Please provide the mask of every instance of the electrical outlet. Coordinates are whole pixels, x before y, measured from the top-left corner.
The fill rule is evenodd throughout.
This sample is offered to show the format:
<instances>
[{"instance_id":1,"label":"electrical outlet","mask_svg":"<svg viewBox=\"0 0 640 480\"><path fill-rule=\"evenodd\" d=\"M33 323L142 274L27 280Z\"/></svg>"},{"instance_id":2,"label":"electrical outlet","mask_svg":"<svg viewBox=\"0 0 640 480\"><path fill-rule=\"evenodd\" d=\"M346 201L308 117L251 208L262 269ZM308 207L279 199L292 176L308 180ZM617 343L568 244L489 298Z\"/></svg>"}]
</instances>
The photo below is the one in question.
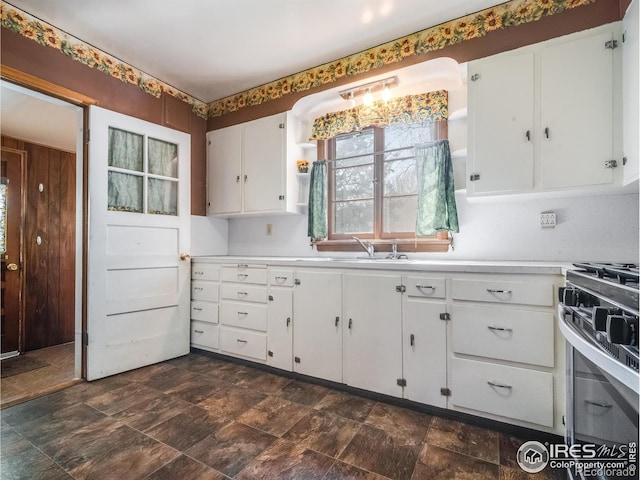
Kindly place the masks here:
<instances>
[{"instance_id":1,"label":"electrical outlet","mask_svg":"<svg viewBox=\"0 0 640 480\"><path fill-rule=\"evenodd\" d=\"M541 213L539 217L539 226L542 228L552 228L556 226L556 214L553 212L547 212L545 213Z\"/></svg>"},{"instance_id":2,"label":"electrical outlet","mask_svg":"<svg viewBox=\"0 0 640 480\"><path fill-rule=\"evenodd\" d=\"M272 224L268 223L267 225L266 223L266 235L271 237L273 228L272 229Z\"/></svg>"}]
</instances>

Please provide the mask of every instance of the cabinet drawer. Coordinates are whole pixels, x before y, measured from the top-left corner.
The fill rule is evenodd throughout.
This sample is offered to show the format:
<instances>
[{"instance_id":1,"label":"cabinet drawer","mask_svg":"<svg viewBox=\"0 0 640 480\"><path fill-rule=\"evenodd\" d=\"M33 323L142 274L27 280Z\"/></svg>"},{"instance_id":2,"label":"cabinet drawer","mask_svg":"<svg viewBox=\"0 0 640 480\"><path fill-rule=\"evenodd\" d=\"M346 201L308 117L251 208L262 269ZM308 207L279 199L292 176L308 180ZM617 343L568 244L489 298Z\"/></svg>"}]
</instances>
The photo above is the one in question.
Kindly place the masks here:
<instances>
[{"instance_id":1,"label":"cabinet drawer","mask_svg":"<svg viewBox=\"0 0 640 480\"><path fill-rule=\"evenodd\" d=\"M267 323L267 309L266 305L260 305L236 302L222 302L220 305L220 318L221 324L262 331L266 331Z\"/></svg>"},{"instance_id":2,"label":"cabinet drawer","mask_svg":"<svg viewBox=\"0 0 640 480\"><path fill-rule=\"evenodd\" d=\"M229 300L237 300L251 302L266 303L267 299L267 287L251 285L222 284L221 289L221 298Z\"/></svg>"},{"instance_id":3,"label":"cabinet drawer","mask_svg":"<svg viewBox=\"0 0 640 480\"><path fill-rule=\"evenodd\" d=\"M285 270L269 270L269 284L272 286L284 286L293 287L293 271Z\"/></svg>"},{"instance_id":4,"label":"cabinet drawer","mask_svg":"<svg viewBox=\"0 0 640 480\"><path fill-rule=\"evenodd\" d=\"M554 298L553 293L554 289L552 283L539 283L522 281L480 280L452 279L452 298L455 300L464 300L512 304L518 304L548 306L553 306L553 302Z\"/></svg>"},{"instance_id":5,"label":"cabinet drawer","mask_svg":"<svg viewBox=\"0 0 640 480\"><path fill-rule=\"evenodd\" d=\"M202 280L219 281L219 276L220 266L216 264L192 263L191 270L191 278L194 280Z\"/></svg>"},{"instance_id":6,"label":"cabinet drawer","mask_svg":"<svg viewBox=\"0 0 640 480\"><path fill-rule=\"evenodd\" d=\"M220 346L222 351L231 354L259 360L266 361L266 334L222 326L220 329Z\"/></svg>"},{"instance_id":7,"label":"cabinet drawer","mask_svg":"<svg viewBox=\"0 0 640 480\"><path fill-rule=\"evenodd\" d=\"M453 352L458 353L539 365L553 368L554 362L554 316L552 312L540 312L512 309L512 308L465 306L453 305L451 319Z\"/></svg>"},{"instance_id":8,"label":"cabinet drawer","mask_svg":"<svg viewBox=\"0 0 640 480\"><path fill-rule=\"evenodd\" d=\"M414 277L403 277L403 283L406 287L406 294L411 297L428 298L445 298L445 280L442 278Z\"/></svg>"},{"instance_id":9,"label":"cabinet drawer","mask_svg":"<svg viewBox=\"0 0 640 480\"><path fill-rule=\"evenodd\" d=\"M451 361L451 385L452 395L451 399L454 406L466 408L545 426L553 427L553 375L549 373L514 367L454 358Z\"/></svg>"},{"instance_id":10,"label":"cabinet drawer","mask_svg":"<svg viewBox=\"0 0 640 480\"><path fill-rule=\"evenodd\" d=\"M266 285L267 281L267 271L266 266L248 266L240 264L241 265L224 265L222 268L222 280L226 282L257 284Z\"/></svg>"},{"instance_id":11,"label":"cabinet drawer","mask_svg":"<svg viewBox=\"0 0 640 480\"><path fill-rule=\"evenodd\" d=\"M214 303L199 301L191 301L191 319L201 321L218 324L218 304Z\"/></svg>"},{"instance_id":12,"label":"cabinet drawer","mask_svg":"<svg viewBox=\"0 0 640 480\"><path fill-rule=\"evenodd\" d=\"M200 346L209 349L218 349L219 344L218 339L218 333L219 329L218 325L206 322L196 321L191 321L191 344L195 346Z\"/></svg>"},{"instance_id":13,"label":"cabinet drawer","mask_svg":"<svg viewBox=\"0 0 640 480\"><path fill-rule=\"evenodd\" d=\"M192 280L191 285L191 300L202 300L212 302L217 302L219 299L219 293L218 289L219 285L217 282Z\"/></svg>"}]
</instances>

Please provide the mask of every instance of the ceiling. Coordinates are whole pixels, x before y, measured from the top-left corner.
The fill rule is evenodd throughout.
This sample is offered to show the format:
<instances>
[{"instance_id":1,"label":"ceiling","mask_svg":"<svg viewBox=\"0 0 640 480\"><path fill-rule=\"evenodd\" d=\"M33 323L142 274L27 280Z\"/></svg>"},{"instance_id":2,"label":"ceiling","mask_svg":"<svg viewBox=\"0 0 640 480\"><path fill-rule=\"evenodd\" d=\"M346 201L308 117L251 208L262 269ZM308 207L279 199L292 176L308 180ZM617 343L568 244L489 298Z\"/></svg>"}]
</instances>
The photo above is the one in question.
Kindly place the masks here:
<instances>
[{"instance_id":1,"label":"ceiling","mask_svg":"<svg viewBox=\"0 0 640 480\"><path fill-rule=\"evenodd\" d=\"M494 0L187 0L10 0L10 4L36 17L205 102L210 102L355 53L435 25L501 3Z\"/></svg>"}]
</instances>

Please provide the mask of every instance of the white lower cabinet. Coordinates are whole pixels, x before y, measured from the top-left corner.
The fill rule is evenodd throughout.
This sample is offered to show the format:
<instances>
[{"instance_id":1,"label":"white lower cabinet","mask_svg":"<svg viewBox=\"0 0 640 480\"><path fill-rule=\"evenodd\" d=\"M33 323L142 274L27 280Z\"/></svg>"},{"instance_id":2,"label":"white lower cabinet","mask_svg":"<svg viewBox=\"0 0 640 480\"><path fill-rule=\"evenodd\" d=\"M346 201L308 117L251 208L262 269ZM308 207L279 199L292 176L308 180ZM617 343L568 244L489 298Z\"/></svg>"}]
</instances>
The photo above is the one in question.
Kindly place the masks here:
<instances>
[{"instance_id":1,"label":"white lower cabinet","mask_svg":"<svg viewBox=\"0 0 640 480\"><path fill-rule=\"evenodd\" d=\"M456 358L452 358L451 363L452 376L451 387L452 394L451 399L453 405L517 420L548 427L554 427L553 388L553 375L549 372Z\"/></svg>"},{"instance_id":2,"label":"white lower cabinet","mask_svg":"<svg viewBox=\"0 0 640 480\"><path fill-rule=\"evenodd\" d=\"M217 351L219 346L218 336L219 326L219 289L220 265L193 263L191 271L191 333L190 342L193 347L210 351Z\"/></svg>"},{"instance_id":3,"label":"white lower cabinet","mask_svg":"<svg viewBox=\"0 0 640 480\"><path fill-rule=\"evenodd\" d=\"M342 356L343 352L342 331L342 273L331 271L297 270L296 275L296 284L294 289L293 313L295 322L293 343L294 357L293 370L298 373L337 382L343 382L343 367Z\"/></svg>"},{"instance_id":4,"label":"white lower cabinet","mask_svg":"<svg viewBox=\"0 0 640 480\"><path fill-rule=\"evenodd\" d=\"M344 357L343 377L346 384L359 388L402 398L402 333L401 295L400 291L401 277L396 275L362 274L347 273L343 277L343 304L344 318L343 327Z\"/></svg>"},{"instance_id":5,"label":"white lower cabinet","mask_svg":"<svg viewBox=\"0 0 640 480\"><path fill-rule=\"evenodd\" d=\"M289 371L293 370L293 295L293 271L269 270L269 282L267 314L267 365Z\"/></svg>"},{"instance_id":6,"label":"white lower cabinet","mask_svg":"<svg viewBox=\"0 0 640 480\"><path fill-rule=\"evenodd\" d=\"M244 329L228 327L223 326L220 330L220 347L223 352L236 356L255 360L266 361L266 334Z\"/></svg>"}]
</instances>

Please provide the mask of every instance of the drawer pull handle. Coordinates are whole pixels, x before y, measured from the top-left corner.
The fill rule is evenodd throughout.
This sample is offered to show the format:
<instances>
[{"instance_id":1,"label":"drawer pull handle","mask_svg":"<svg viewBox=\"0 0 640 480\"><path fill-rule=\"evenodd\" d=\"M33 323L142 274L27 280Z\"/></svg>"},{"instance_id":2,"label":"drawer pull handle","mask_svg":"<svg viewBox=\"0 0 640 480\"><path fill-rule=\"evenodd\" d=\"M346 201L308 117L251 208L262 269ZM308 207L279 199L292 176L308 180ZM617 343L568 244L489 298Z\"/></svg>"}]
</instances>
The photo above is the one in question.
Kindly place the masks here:
<instances>
[{"instance_id":1,"label":"drawer pull handle","mask_svg":"<svg viewBox=\"0 0 640 480\"><path fill-rule=\"evenodd\" d=\"M603 408L608 408L606 409L612 408L612 405L610 404L605 404L592 401L588 400L585 400L585 403Z\"/></svg>"},{"instance_id":2,"label":"drawer pull handle","mask_svg":"<svg viewBox=\"0 0 640 480\"><path fill-rule=\"evenodd\" d=\"M238 263L237 268L243 268L241 269L248 268L248 265L246 264L239 264Z\"/></svg>"},{"instance_id":3,"label":"drawer pull handle","mask_svg":"<svg viewBox=\"0 0 640 480\"><path fill-rule=\"evenodd\" d=\"M199 334L203 334L205 332L202 330L194 330L194 332Z\"/></svg>"},{"instance_id":4,"label":"drawer pull handle","mask_svg":"<svg viewBox=\"0 0 640 480\"><path fill-rule=\"evenodd\" d=\"M202 275L205 273L202 271L194 271L194 275Z\"/></svg>"},{"instance_id":5,"label":"drawer pull handle","mask_svg":"<svg viewBox=\"0 0 640 480\"><path fill-rule=\"evenodd\" d=\"M246 344L247 342L247 340L239 339L237 339L237 342L242 344Z\"/></svg>"},{"instance_id":6,"label":"drawer pull handle","mask_svg":"<svg viewBox=\"0 0 640 480\"><path fill-rule=\"evenodd\" d=\"M513 328L499 327L491 325L488 325L487 328L491 330L497 331L512 332L513 332Z\"/></svg>"},{"instance_id":7,"label":"drawer pull handle","mask_svg":"<svg viewBox=\"0 0 640 480\"><path fill-rule=\"evenodd\" d=\"M199 291L203 291L203 287L194 287L194 290Z\"/></svg>"},{"instance_id":8,"label":"drawer pull handle","mask_svg":"<svg viewBox=\"0 0 640 480\"><path fill-rule=\"evenodd\" d=\"M247 316L248 314L248 312L243 312L239 311L237 312L239 316L241 315L243 316Z\"/></svg>"},{"instance_id":9,"label":"drawer pull handle","mask_svg":"<svg viewBox=\"0 0 640 480\"><path fill-rule=\"evenodd\" d=\"M246 279L248 276L248 274L242 274L238 273L237 275L239 279Z\"/></svg>"},{"instance_id":10,"label":"drawer pull handle","mask_svg":"<svg viewBox=\"0 0 640 480\"><path fill-rule=\"evenodd\" d=\"M420 290L427 289L432 291L430 292L434 292L436 288L434 286L428 285L416 285L416 288Z\"/></svg>"},{"instance_id":11,"label":"drawer pull handle","mask_svg":"<svg viewBox=\"0 0 640 480\"><path fill-rule=\"evenodd\" d=\"M196 311L201 311L204 310L200 307L193 307L193 310Z\"/></svg>"},{"instance_id":12,"label":"drawer pull handle","mask_svg":"<svg viewBox=\"0 0 640 480\"><path fill-rule=\"evenodd\" d=\"M287 279L287 277L285 276L275 276L275 278L278 283L282 283L286 281Z\"/></svg>"},{"instance_id":13,"label":"drawer pull handle","mask_svg":"<svg viewBox=\"0 0 640 480\"><path fill-rule=\"evenodd\" d=\"M509 295L512 294L512 290L494 289L486 289L488 293L496 294L497 293L505 294Z\"/></svg>"},{"instance_id":14,"label":"drawer pull handle","mask_svg":"<svg viewBox=\"0 0 640 480\"><path fill-rule=\"evenodd\" d=\"M511 385L501 384L495 382L489 381L487 381L487 384L493 387L502 388L511 390L513 388Z\"/></svg>"},{"instance_id":15,"label":"drawer pull handle","mask_svg":"<svg viewBox=\"0 0 640 480\"><path fill-rule=\"evenodd\" d=\"M241 291L237 292L237 295L240 296L247 296L248 294L248 292L239 292Z\"/></svg>"}]
</instances>

